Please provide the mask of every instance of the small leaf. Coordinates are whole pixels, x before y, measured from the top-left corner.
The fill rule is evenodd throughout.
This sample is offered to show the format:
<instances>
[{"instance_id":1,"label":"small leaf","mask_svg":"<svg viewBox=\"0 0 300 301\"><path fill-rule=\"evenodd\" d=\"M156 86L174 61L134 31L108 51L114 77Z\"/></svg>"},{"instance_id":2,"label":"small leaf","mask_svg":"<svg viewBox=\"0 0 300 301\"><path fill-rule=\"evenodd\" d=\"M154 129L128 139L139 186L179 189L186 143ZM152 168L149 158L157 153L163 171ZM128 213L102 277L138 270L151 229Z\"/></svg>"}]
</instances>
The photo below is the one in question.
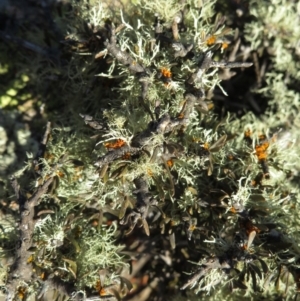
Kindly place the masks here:
<instances>
[{"instance_id":1,"label":"small leaf","mask_svg":"<svg viewBox=\"0 0 300 301\"><path fill-rule=\"evenodd\" d=\"M76 249L76 253L79 254L81 249L80 248L79 244L78 243L74 238L70 236L69 238L68 236L68 238L75 248Z\"/></svg>"},{"instance_id":2,"label":"small leaf","mask_svg":"<svg viewBox=\"0 0 300 301\"><path fill-rule=\"evenodd\" d=\"M238 280L234 280L233 282L233 286L234 288L238 288L246 290L248 288L242 281Z\"/></svg>"},{"instance_id":3,"label":"small leaf","mask_svg":"<svg viewBox=\"0 0 300 301\"><path fill-rule=\"evenodd\" d=\"M126 172L127 168L127 164L121 164L121 166L117 168L117 169L113 171L110 177L110 178L115 179L119 178L121 176Z\"/></svg>"},{"instance_id":4,"label":"small leaf","mask_svg":"<svg viewBox=\"0 0 300 301\"><path fill-rule=\"evenodd\" d=\"M253 269L251 269L249 270L252 280L253 288L254 292L257 292L258 291L257 286L256 274Z\"/></svg>"},{"instance_id":5,"label":"small leaf","mask_svg":"<svg viewBox=\"0 0 300 301\"><path fill-rule=\"evenodd\" d=\"M211 176L213 172L213 159L211 154L209 154L209 164L207 174L209 176Z\"/></svg>"},{"instance_id":6,"label":"small leaf","mask_svg":"<svg viewBox=\"0 0 300 301\"><path fill-rule=\"evenodd\" d=\"M112 288L107 289L113 294L118 301L121 301L121 298L118 292L116 292L118 291Z\"/></svg>"},{"instance_id":7,"label":"small leaf","mask_svg":"<svg viewBox=\"0 0 300 301\"><path fill-rule=\"evenodd\" d=\"M65 222L66 226L67 225L71 224L75 217L76 216L72 213L73 214L70 214L66 217Z\"/></svg>"},{"instance_id":8,"label":"small leaf","mask_svg":"<svg viewBox=\"0 0 300 301\"><path fill-rule=\"evenodd\" d=\"M104 164L100 169L99 176L100 178L104 178L107 173L107 170L109 165L108 164Z\"/></svg>"},{"instance_id":9,"label":"small leaf","mask_svg":"<svg viewBox=\"0 0 300 301\"><path fill-rule=\"evenodd\" d=\"M80 160L76 159L70 159L70 161L74 166L75 167L84 167L84 163Z\"/></svg>"},{"instance_id":10,"label":"small leaf","mask_svg":"<svg viewBox=\"0 0 300 301\"><path fill-rule=\"evenodd\" d=\"M76 280L77 276L76 278L77 271L77 266L76 262L69 259L63 258L63 260L69 264L68 269Z\"/></svg>"},{"instance_id":11,"label":"small leaf","mask_svg":"<svg viewBox=\"0 0 300 301\"><path fill-rule=\"evenodd\" d=\"M130 227L125 233L126 236L130 234L133 230L135 227L135 225L131 225Z\"/></svg>"},{"instance_id":12,"label":"small leaf","mask_svg":"<svg viewBox=\"0 0 300 301\"><path fill-rule=\"evenodd\" d=\"M209 110L207 103L205 101L201 100L202 101L198 101L196 104L196 108L202 113L204 113L204 114L208 112Z\"/></svg>"},{"instance_id":13,"label":"small leaf","mask_svg":"<svg viewBox=\"0 0 300 301\"><path fill-rule=\"evenodd\" d=\"M174 232L170 234L169 237L171 248L174 250L176 247L175 239L175 235Z\"/></svg>"},{"instance_id":14,"label":"small leaf","mask_svg":"<svg viewBox=\"0 0 300 301\"><path fill-rule=\"evenodd\" d=\"M142 222L145 232L147 235L148 237L150 234L149 227L147 221L144 219L142 219Z\"/></svg>"},{"instance_id":15,"label":"small leaf","mask_svg":"<svg viewBox=\"0 0 300 301\"><path fill-rule=\"evenodd\" d=\"M102 269L98 271L100 280L100 283L102 287L104 286L107 273L107 270L106 269Z\"/></svg>"},{"instance_id":16,"label":"small leaf","mask_svg":"<svg viewBox=\"0 0 300 301\"><path fill-rule=\"evenodd\" d=\"M214 22L213 32L217 31L218 27L224 23L224 18L223 18L221 13L218 13L215 18L215 24Z\"/></svg>"},{"instance_id":17,"label":"small leaf","mask_svg":"<svg viewBox=\"0 0 300 301\"><path fill-rule=\"evenodd\" d=\"M121 208L119 214L119 219L121 219L125 216L126 210L129 207L130 203L130 202L127 196L125 196L124 201L122 203Z\"/></svg>"},{"instance_id":18,"label":"small leaf","mask_svg":"<svg viewBox=\"0 0 300 301\"><path fill-rule=\"evenodd\" d=\"M256 230L255 232L254 230L250 232L248 238L247 244L247 248L248 250L251 246L256 236Z\"/></svg>"},{"instance_id":19,"label":"small leaf","mask_svg":"<svg viewBox=\"0 0 300 301\"><path fill-rule=\"evenodd\" d=\"M158 155L160 148L158 145L157 147L155 147L153 151L152 156L150 159L149 163L153 163L156 162L156 161L158 157Z\"/></svg>"},{"instance_id":20,"label":"small leaf","mask_svg":"<svg viewBox=\"0 0 300 301\"><path fill-rule=\"evenodd\" d=\"M128 278L122 277L120 275L121 285L122 289L124 286L125 285L127 287L128 291L132 291L131 290L133 287L132 283L127 279Z\"/></svg>"},{"instance_id":21,"label":"small leaf","mask_svg":"<svg viewBox=\"0 0 300 301\"><path fill-rule=\"evenodd\" d=\"M184 151L184 147L182 145L172 142L168 142L170 143L165 143L164 145L164 149L167 149L168 153L176 156L177 156L179 152L180 153Z\"/></svg>"},{"instance_id":22,"label":"small leaf","mask_svg":"<svg viewBox=\"0 0 300 301\"><path fill-rule=\"evenodd\" d=\"M154 180L156 187L156 188L158 191L158 195L160 200L164 200L165 197L163 189L161 185L161 182L154 176L151 178Z\"/></svg>"},{"instance_id":23,"label":"small leaf","mask_svg":"<svg viewBox=\"0 0 300 301\"><path fill-rule=\"evenodd\" d=\"M250 199L251 201L256 202L264 202L266 201L265 197L261 194L251 194Z\"/></svg>"},{"instance_id":24,"label":"small leaf","mask_svg":"<svg viewBox=\"0 0 300 301\"><path fill-rule=\"evenodd\" d=\"M190 193L191 192L192 195L198 195L198 191L193 187L192 186L188 186L187 189Z\"/></svg>"},{"instance_id":25,"label":"small leaf","mask_svg":"<svg viewBox=\"0 0 300 301\"><path fill-rule=\"evenodd\" d=\"M259 268L254 264L250 264L249 267L257 274L260 279L262 279L262 274Z\"/></svg>"},{"instance_id":26,"label":"small leaf","mask_svg":"<svg viewBox=\"0 0 300 301\"><path fill-rule=\"evenodd\" d=\"M227 140L227 135L225 134L217 140L209 149L210 152L218 152L225 144Z\"/></svg>"},{"instance_id":27,"label":"small leaf","mask_svg":"<svg viewBox=\"0 0 300 301\"><path fill-rule=\"evenodd\" d=\"M172 174L171 173L167 163L164 159L163 161L168 175L170 186L170 191L169 191L172 197L173 195L174 197L175 192L175 188Z\"/></svg>"},{"instance_id":28,"label":"small leaf","mask_svg":"<svg viewBox=\"0 0 300 301\"><path fill-rule=\"evenodd\" d=\"M259 261L261 265L263 272L266 274L268 271L269 270L267 265L262 259L258 258Z\"/></svg>"}]
</instances>

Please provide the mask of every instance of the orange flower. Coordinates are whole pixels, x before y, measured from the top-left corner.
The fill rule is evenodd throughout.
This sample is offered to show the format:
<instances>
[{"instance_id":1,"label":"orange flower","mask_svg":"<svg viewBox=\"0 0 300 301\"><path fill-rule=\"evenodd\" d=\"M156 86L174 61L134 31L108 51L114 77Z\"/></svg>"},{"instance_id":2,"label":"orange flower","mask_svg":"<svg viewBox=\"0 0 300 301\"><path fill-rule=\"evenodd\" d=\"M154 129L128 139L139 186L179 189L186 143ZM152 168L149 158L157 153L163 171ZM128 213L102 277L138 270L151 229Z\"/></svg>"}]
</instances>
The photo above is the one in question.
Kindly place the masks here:
<instances>
[{"instance_id":1,"label":"orange flower","mask_svg":"<svg viewBox=\"0 0 300 301\"><path fill-rule=\"evenodd\" d=\"M209 150L209 143L207 142L205 142L203 146L203 147L205 150Z\"/></svg>"},{"instance_id":2,"label":"orange flower","mask_svg":"<svg viewBox=\"0 0 300 301\"><path fill-rule=\"evenodd\" d=\"M173 165L173 160L171 159L167 161L167 165L170 167L174 166Z\"/></svg>"},{"instance_id":3,"label":"orange flower","mask_svg":"<svg viewBox=\"0 0 300 301\"><path fill-rule=\"evenodd\" d=\"M99 292L99 295L102 296L107 296L108 294L108 292L104 289L106 288L102 288Z\"/></svg>"},{"instance_id":4,"label":"orange flower","mask_svg":"<svg viewBox=\"0 0 300 301\"><path fill-rule=\"evenodd\" d=\"M151 178L153 175L153 173L151 169L149 168L147 169L147 173Z\"/></svg>"},{"instance_id":5,"label":"orange flower","mask_svg":"<svg viewBox=\"0 0 300 301\"><path fill-rule=\"evenodd\" d=\"M118 139L114 142L110 142L104 143L104 145L106 148L117 149L123 147L126 143L125 141L121 139Z\"/></svg>"},{"instance_id":6,"label":"orange flower","mask_svg":"<svg viewBox=\"0 0 300 301\"><path fill-rule=\"evenodd\" d=\"M211 46L211 45L215 44L216 40L216 37L213 35L211 36L206 40L206 44L209 46Z\"/></svg>"},{"instance_id":7,"label":"orange flower","mask_svg":"<svg viewBox=\"0 0 300 301\"><path fill-rule=\"evenodd\" d=\"M250 138L252 133L250 129L247 129L244 133L244 137L246 138Z\"/></svg>"},{"instance_id":8,"label":"orange flower","mask_svg":"<svg viewBox=\"0 0 300 301\"><path fill-rule=\"evenodd\" d=\"M29 263L33 262L34 258L33 254L32 256L31 254L27 260L27 263Z\"/></svg>"},{"instance_id":9,"label":"orange flower","mask_svg":"<svg viewBox=\"0 0 300 301\"><path fill-rule=\"evenodd\" d=\"M102 286L100 280L97 280L95 287L96 290L99 291L99 294L102 288Z\"/></svg>"},{"instance_id":10,"label":"orange flower","mask_svg":"<svg viewBox=\"0 0 300 301\"><path fill-rule=\"evenodd\" d=\"M183 119L184 118L184 114L182 113L180 113L177 118L179 119Z\"/></svg>"},{"instance_id":11,"label":"orange flower","mask_svg":"<svg viewBox=\"0 0 300 301\"><path fill-rule=\"evenodd\" d=\"M225 42L223 42L221 48L223 50L227 48L228 48L228 46L229 44Z\"/></svg>"},{"instance_id":12,"label":"orange flower","mask_svg":"<svg viewBox=\"0 0 300 301\"><path fill-rule=\"evenodd\" d=\"M269 144L270 143L266 142L262 144L260 144L255 146L256 156L258 157L259 161L261 161L266 160L267 156L266 152L267 148L268 150Z\"/></svg>"},{"instance_id":13,"label":"orange flower","mask_svg":"<svg viewBox=\"0 0 300 301\"><path fill-rule=\"evenodd\" d=\"M237 213L237 210L233 207L231 207L230 209L230 213L231 212L235 214Z\"/></svg>"},{"instance_id":14,"label":"orange flower","mask_svg":"<svg viewBox=\"0 0 300 301\"><path fill-rule=\"evenodd\" d=\"M58 170L57 169L56 174L57 176L61 178L64 177L64 173Z\"/></svg>"},{"instance_id":15,"label":"orange flower","mask_svg":"<svg viewBox=\"0 0 300 301\"><path fill-rule=\"evenodd\" d=\"M194 231L196 229L196 225L190 225L188 230L190 231Z\"/></svg>"},{"instance_id":16,"label":"orange flower","mask_svg":"<svg viewBox=\"0 0 300 301\"><path fill-rule=\"evenodd\" d=\"M46 275L45 272L42 272L40 276L40 279L44 280Z\"/></svg>"},{"instance_id":17,"label":"orange flower","mask_svg":"<svg viewBox=\"0 0 300 301\"><path fill-rule=\"evenodd\" d=\"M252 179L251 184L253 187L257 186L257 183L254 179L253 181Z\"/></svg>"},{"instance_id":18,"label":"orange flower","mask_svg":"<svg viewBox=\"0 0 300 301\"><path fill-rule=\"evenodd\" d=\"M227 156L229 160L233 160L234 158L235 157L231 154L230 154Z\"/></svg>"},{"instance_id":19,"label":"orange flower","mask_svg":"<svg viewBox=\"0 0 300 301\"><path fill-rule=\"evenodd\" d=\"M122 157L123 160L129 160L131 156L132 155L128 152L126 152Z\"/></svg>"},{"instance_id":20,"label":"orange flower","mask_svg":"<svg viewBox=\"0 0 300 301\"><path fill-rule=\"evenodd\" d=\"M25 298L26 292L26 288L24 287L19 287L18 290L18 295L19 299L23 300Z\"/></svg>"},{"instance_id":21,"label":"orange flower","mask_svg":"<svg viewBox=\"0 0 300 301\"><path fill-rule=\"evenodd\" d=\"M164 68L160 68L162 69L160 70L163 76L167 78L171 78L172 74L170 70L166 68L162 67Z\"/></svg>"}]
</instances>

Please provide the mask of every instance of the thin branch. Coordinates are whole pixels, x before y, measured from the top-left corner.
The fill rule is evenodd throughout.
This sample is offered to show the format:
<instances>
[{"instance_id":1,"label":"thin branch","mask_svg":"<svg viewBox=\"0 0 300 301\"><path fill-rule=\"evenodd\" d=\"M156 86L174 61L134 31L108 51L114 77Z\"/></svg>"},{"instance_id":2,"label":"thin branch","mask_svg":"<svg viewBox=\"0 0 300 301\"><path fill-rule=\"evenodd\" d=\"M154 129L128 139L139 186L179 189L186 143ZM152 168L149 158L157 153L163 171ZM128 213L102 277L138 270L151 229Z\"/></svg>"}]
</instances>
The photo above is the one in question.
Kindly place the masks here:
<instances>
[{"instance_id":1,"label":"thin branch","mask_svg":"<svg viewBox=\"0 0 300 301\"><path fill-rule=\"evenodd\" d=\"M37 206L42 195L46 193L49 186L52 182L54 178L53 176L48 179L40 186L38 188L32 196L28 199L23 195L21 191L16 178L12 176L11 183L16 195L20 210L19 235L19 243L16 247L15 261L11 267L8 278L7 289L8 293L5 301L12 301L21 282L24 283L24 282L28 283L32 281L33 275L32 265L28 261L31 255L31 251L28 250L32 247L32 240L34 229L35 224L34 215L34 207Z\"/></svg>"}]
</instances>

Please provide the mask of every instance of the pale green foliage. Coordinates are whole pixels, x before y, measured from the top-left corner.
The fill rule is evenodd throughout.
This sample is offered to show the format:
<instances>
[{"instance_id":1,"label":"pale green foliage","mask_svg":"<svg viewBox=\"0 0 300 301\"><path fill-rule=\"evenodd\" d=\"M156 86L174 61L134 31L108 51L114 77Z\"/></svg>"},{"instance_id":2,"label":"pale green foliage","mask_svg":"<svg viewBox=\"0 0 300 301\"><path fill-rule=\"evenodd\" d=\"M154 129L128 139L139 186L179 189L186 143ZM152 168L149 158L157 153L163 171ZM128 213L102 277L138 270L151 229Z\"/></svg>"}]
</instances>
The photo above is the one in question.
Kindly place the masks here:
<instances>
[{"instance_id":1,"label":"pale green foliage","mask_svg":"<svg viewBox=\"0 0 300 301\"><path fill-rule=\"evenodd\" d=\"M99 268L106 269L113 271L124 268L128 268L128 265L124 261L123 257L119 253L122 249L122 247L115 245L114 242L117 226L114 222L109 228L104 226L99 230L89 227L84 227L80 237L77 241L80 251L77 259L78 265L78 287L86 285L93 287L99 278Z\"/></svg>"},{"instance_id":2,"label":"pale green foliage","mask_svg":"<svg viewBox=\"0 0 300 301\"><path fill-rule=\"evenodd\" d=\"M154 0L156 1L149 1L141 0L139 4L146 10L147 10L151 12L151 14L156 13L157 13L158 17L165 21L167 24L167 26L171 26L170 25L173 21L173 19L184 6L184 5L177 1L172 0L164 1Z\"/></svg>"},{"instance_id":3,"label":"pale green foliage","mask_svg":"<svg viewBox=\"0 0 300 301\"><path fill-rule=\"evenodd\" d=\"M287 0L283 0L259 1L254 0L250 2L250 14L255 17L255 21L247 24L245 28L246 38L251 44L252 49L258 49L260 52L265 46L273 58L275 68L279 71L287 71L288 74L296 78L300 77L299 68L300 68L299 61L294 59L294 55L299 58L300 54L299 41L300 37L299 22L300 5L297 1Z\"/></svg>"},{"instance_id":4,"label":"pale green foliage","mask_svg":"<svg viewBox=\"0 0 300 301\"><path fill-rule=\"evenodd\" d=\"M81 216L76 217L71 213L73 208L69 205L65 205L61 204L60 211L47 216L37 223L35 231L35 238L40 246L34 256L35 263L49 272L53 268L62 272L63 278L67 281L78 277L77 288L82 290L85 286L94 287L99 277L99 269L115 270L127 266L119 253L122 248L114 244L116 229L116 224L109 226L92 227L91 222L85 219ZM62 255L60 248L67 243L72 246L70 253ZM50 261L56 258L55 265Z\"/></svg>"},{"instance_id":5,"label":"pale green foliage","mask_svg":"<svg viewBox=\"0 0 300 301\"><path fill-rule=\"evenodd\" d=\"M40 243L42 242L45 246L46 250L50 252L53 251L55 252L57 247L60 247L63 243L65 236L64 227L64 223L62 214L58 213L57 213L55 217L51 217L51 215L48 215L35 225L36 234L38 238Z\"/></svg>"},{"instance_id":6,"label":"pale green foliage","mask_svg":"<svg viewBox=\"0 0 300 301\"><path fill-rule=\"evenodd\" d=\"M57 272L64 281L74 282L78 290L93 289L99 279L99 270L105 269L109 272L108 283L123 269L127 268L128 259L120 255L123 247L115 243L131 224L117 222L130 211L146 232L145 221L146 217L137 205L137 194L142 192L156 200L159 221L155 220L150 226L150 234L159 232L162 224L170 226L159 238L174 231L186 245L193 238L199 255L194 270L205 268L209 261L217 259L223 264L207 270L203 276L191 283L186 297L177 295L171 300L255 300L259 298L292 297L294 292L291 288L286 294L287 282L278 280L278 288L274 288L274 282L281 277L281 264L291 274L288 268L298 268L300 257L299 223L297 215L290 212L298 212L300 192L298 182L300 167L299 131L300 127L299 92L287 85L300 76L299 57L299 27L297 23L300 7L294 0L250 1L250 15L256 18L250 24L246 24L246 38L251 44L251 48L259 53L266 49L271 56L273 64L264 78L266 82L257 92L269 100L269 107L260 118L249 112L238 118L229 112L221 119L209 109L202 111L199 99L187 117L186 124L167 133L156 133L151 126L168 112L171 120L178 120L186 103L186 94L201 90L205 95L201 101L208 106L208 97L218 86L223 92L217 68L206 69L198 83L187 85L187 79L198 69L208 51L216 52L215 60L222 60L223 51L206 42L209 37L221 35L225 27L214 10L215 1L151 1L137 0L128 5L128 11L117 11L113 14L100 2L73 0L74 14L68 26L68 36L73 54L65 71L67 79L62 88L62 100L68 109L53 128L45 157L40 160L42 169L33 186L37 187L53 174L55 181L42 200L42 205L58 208L50 212L41 212L35 230L34 240L37 246L33 260L36 265L50 273ZM105 30L105 26L116 28L121 22L124 27L116 32L116 47L143 67L149 86L146 99L141 99L141 84L137 75L113 55L103 48L109 41L100 41L96 30ZM186 9L184 22L186 30L178 34L184 46L193 44L193 57L174 58L174 53L160 40L155 38L153 23L157 15L168 41L173 39L170 27L182 9ZM116 149L108 144L121 140L127 146L131 146L132 139L145 131L150 137L133 156L122 155L106 164L98 163ZM103 128L91 131L77 115L86 112L103 121ZM256 147L261 143L260 136L265 135L268 172L264 172ZM163 82L159 76L164 68L171 71L170 83ZM138 191L135 181L142 177L147 184ZM272 239L280 241L283 247L274 243L273 249L265 247ZM271 227L262 234L255 227L261 224ZM248 247L247 242L253 229L257 232L253 242ZM249 229L243 229L243 221L248 219L254 224ZM93 53L88 49L89 37L96 45ZM167 154L168 144L175 147L174 153ZM4 235L13 235L14 231L8 226ZM152 116L158 104L160 111L157 118ZM250 210L260 212L250 219ZM104 71L98 67L98 63L108 68ZM247 142L245 134L248 130L251 136ZM184 247L180 250L188 254L190 250ZM153 210L148 202L145 210ZM261 259L269 270L264 271ZM128 201L127 208L123 208L124 200ZM246 273L252 268L255 275ZM190 229L192 237L185 235ZM171 249L170 256L177 256ZM228 291L231 284L234 293ZM98 81L92 86L96 75ZM49 69L41 75L47 76Z\"/></svg>"}]
</instances>

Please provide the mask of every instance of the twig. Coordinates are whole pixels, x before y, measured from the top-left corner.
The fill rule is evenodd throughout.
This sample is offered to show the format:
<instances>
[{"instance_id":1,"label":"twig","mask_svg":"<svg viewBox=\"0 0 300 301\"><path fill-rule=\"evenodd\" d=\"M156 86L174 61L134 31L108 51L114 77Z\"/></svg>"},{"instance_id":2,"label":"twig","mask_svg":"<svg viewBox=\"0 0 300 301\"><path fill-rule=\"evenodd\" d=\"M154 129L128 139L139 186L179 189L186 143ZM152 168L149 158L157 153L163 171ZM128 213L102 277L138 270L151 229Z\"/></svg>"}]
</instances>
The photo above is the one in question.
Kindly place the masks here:
<instances>
[{"instance_id":1,"label":"twig","mask_svg":"<svg viewBox=\"0 0 300 301\"><path fill-rule=\"evenodd\" d=\"M39 149L36 156L35 160L33 162L36 168L37 166L39 162L38 162L40 158L44 157L45 152L46 148L46 145L48 141L51 131L51 122L47 122L46 129L42 140L39 146Z\"/></svg>"}]
</instances>

